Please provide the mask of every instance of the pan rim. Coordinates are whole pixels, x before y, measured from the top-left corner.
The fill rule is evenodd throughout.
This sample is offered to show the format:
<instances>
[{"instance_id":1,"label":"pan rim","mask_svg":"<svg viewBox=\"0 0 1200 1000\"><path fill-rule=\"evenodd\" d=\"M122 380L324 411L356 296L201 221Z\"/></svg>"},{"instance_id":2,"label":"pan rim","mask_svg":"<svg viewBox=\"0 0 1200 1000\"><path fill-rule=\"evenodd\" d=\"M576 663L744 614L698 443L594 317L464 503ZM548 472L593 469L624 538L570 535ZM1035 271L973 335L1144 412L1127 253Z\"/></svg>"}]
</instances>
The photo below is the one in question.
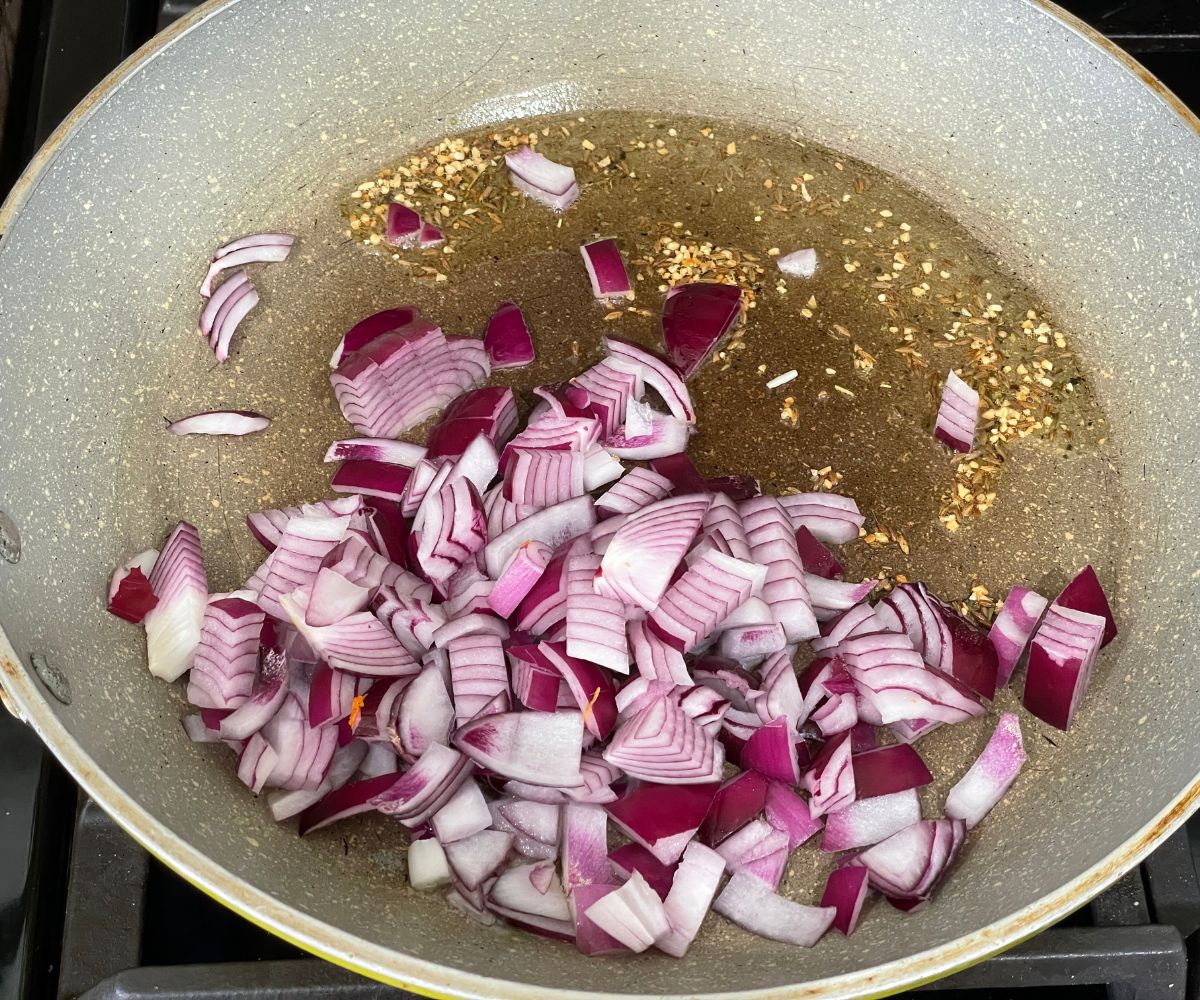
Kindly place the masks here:
<instances>
[{"instance_id":1,"label":"pan rim","mask_svg":"<svg viewBox=\"0 0 1200 1000\"><path fill-rule=\"evenodd\" d=\"M17 711L81 786L137 843L181 877L252 923L302 949L353 972L430 997L495 997L497 985L517 1000L595 997L595 993L498 980L429 962L368 941L293 908L231 873L172 833L100 769L61 722L0 628L0 686ZM1154 817L1117 849L1069 882L988 927L927 950L885 964L811 982L756 990L704 994L710 1000L882 997L950 975L1024 941L1081 906L1136 865L1179 828L1200 802L1200 773ZM153 38L104 78L55 130L18 179L0 209L1 238L66 143L129 75L161 54L168 46L240 0L210 0ZM1199 137L1200 119L1152 73L1099 32L1049 0L1015 0L1047 14L1140 81ZM613 1000L668 1000L664 994L603 994Z\"/></svg>"}]
</instances>

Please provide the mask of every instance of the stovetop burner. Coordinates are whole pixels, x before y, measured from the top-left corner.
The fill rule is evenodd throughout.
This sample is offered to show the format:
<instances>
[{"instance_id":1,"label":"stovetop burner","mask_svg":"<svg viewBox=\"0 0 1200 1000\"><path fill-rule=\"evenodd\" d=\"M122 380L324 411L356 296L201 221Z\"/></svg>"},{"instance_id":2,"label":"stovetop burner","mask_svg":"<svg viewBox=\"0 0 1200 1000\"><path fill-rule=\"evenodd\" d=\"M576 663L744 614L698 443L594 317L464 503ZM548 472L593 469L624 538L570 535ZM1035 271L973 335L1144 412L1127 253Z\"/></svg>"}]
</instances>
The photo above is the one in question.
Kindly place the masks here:
<instances>
[{"instance_id":1,"label":"stovetop burner","mask_svg":"<svg viewBox=\"0 0 1200 1000\"><path fill-rule=\"evenodd\" d=\"M80 801L74 784L25 727L0 711L0 855L7 859L0 867L0 1000L257 1000L401 1000L410 995L372 982L304 954L250 924L189 886L145 853L90 801ZM1089 906L1006 953L915 992L984 1000L1012 997L1019 988L1022 1000L1075 1000L1105 996L1118 1000L1200 1000L1200 892L1194 850L1200 843L1200 820L1194 820ZM147 38L199 4L194 0L22 0L21 26L0 160L0 196L61 119L112 68ZM1200 109L1200 4L1175 0L1073 0L1065 5L1131 51L1192 107Z\"/></svg>"}]
</instances>

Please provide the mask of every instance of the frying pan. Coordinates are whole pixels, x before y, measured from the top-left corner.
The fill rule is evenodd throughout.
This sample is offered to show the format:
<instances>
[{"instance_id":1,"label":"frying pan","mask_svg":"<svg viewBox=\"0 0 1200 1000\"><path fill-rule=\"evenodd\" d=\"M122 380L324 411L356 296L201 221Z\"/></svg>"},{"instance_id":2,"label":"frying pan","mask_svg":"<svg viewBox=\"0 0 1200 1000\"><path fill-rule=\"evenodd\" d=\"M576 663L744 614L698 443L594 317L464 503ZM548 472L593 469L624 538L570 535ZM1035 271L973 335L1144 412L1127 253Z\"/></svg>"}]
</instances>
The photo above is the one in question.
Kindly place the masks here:
<instances>
[{"instance_id":1,"label":"frying pan","mask_svg":"<svg viewBox=\"0 0 1200 1000\"><path fill-rule=\"evenodd\" d=\"M1189 815L1200 792L1200 675L1197 671L1197 431L1191 408L1200 391L1195 263L1200 249L1200 143L1197 120L1143 70L1057 8L1014 0L748 0L744 3L544 2L237 0L208 4L140 52L95 90L39 154L0 214L0 626L4 698L124 829L177 872L258 924L329 960L429 995L540 998L587 995L820 997L881 994L946 974L1030 935L1080 905L1148 853ZM879 906L853 938L831 937L809 952L709 927L685 960L588 961L569 948L508 931L482 931L404 885L402 854L387 826L365 822L344 834L297 839L239 786L227 765L184 741L180 692L151 678L129 629L103 613L98 596L112 567L186 516L202 529L216 587L245 576L246 546L227 525L246 510L313 497L313 454L338 426L318 359L349 320L387 302L387 277L339 248L336 198L389 156L452 131L526 114L626 107L721 116L793 131L890 171L961 220L1074 331L1113 435L1110 475L1079 487L1107 511L1095 531L1123 634L1105 653L1083 713L1045 765L1027 773L1000 821L984 824L934 904L910 919ZM195 348L196 266L226 237L269 225L295 229L303 241L267 305L273 341L244 348L244 383L233 388ZM266 453L162 443L161 414L247 402L274 400L298 424Z\"/></svg>"}]
</instances>

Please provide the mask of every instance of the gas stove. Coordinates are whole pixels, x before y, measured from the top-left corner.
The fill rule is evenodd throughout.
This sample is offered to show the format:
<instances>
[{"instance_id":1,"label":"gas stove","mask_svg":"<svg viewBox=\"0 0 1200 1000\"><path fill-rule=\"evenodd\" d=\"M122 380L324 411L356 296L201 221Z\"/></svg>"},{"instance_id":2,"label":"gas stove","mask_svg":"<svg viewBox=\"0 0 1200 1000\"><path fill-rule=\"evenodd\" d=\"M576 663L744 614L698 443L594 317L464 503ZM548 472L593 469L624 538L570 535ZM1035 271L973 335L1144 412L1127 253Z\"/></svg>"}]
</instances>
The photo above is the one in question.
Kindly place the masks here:
<instances>
[{"instance_id":1,"label":"gas stove","mask_svg":"<svg viewBox=\"0 0 1200 1000\"><path fill-rule=\"evenodd\" d=\"M143 1000L399 1000L412 996L311 958L242 920L186 884L145 853L94 804L80 795L70 779L25 727L0 711L0 853L7 861L0 868L0 1000ZM1072 917L1003 954L916 992L979 1000L1006 998L1073 1000L1104 996L1120 1000L1200 1000L1200 882L1197 878L1200 820L1192 820L1136 869ZM154 33L198 5L192 0L22 0L18 45L0 160L0 196L50 132L96 82ZM1200 3L1183 0L1074 0L1065 5L1132 52L1193 108L1200 108Z\"/></svg>"}]
</instances>

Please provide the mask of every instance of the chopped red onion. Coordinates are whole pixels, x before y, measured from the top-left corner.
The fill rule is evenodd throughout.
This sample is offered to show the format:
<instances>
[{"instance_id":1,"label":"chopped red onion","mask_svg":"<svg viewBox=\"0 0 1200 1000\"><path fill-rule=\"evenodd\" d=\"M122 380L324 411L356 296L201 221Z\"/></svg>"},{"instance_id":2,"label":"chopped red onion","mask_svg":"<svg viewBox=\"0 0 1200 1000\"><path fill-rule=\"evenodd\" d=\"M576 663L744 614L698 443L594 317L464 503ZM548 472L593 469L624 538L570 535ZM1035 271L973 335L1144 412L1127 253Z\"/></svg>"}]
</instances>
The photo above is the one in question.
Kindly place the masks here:
<instances>
[{"instance_id":1,"label":"chopped red onion","mask_svg":"<svg viewBox=\"0 0 1200 1000\"><path fill-rule=\"evenodd\" d=\"M278 761L278 757L275 751L260 733L254 732L246 742L239 756L237 771L238 778L256 795L262 792Z\"/></svg>"},{"instance_id":2,"label":"chopped red onion","mask_svg":"<svg viewBox=\"0 0 1200 1000\"><path fill-rule=\"evenodd\" d=\"M578 950L589 957L622 954L627 952L625 946L597 926L586 914L586 910L594 903L620 887L616 885L605 883L593 883L576 887L570 894L570 902L575 925L575 942Z\"/></svg>"},{"instance_id":3,"label":"chopped red onion","mask_svg":"<svg viewBox=\"0 0 1200 1000\"><path fill-rule=\"evenodd\" d=\"M531 147L525 145L505 154L505 161L512 175L548 195L563 195L576 186L575 172L572 168L553 161Z\"/></svg>"},{"instance_id":4,"label":"chopped red onion","mask_svg":"<svg viewBox=\"0 0 1200 1000\"><path fill-rule=\"evenodd\" d=\"M506 777L538 785L572 787L580 783L579 764L584 724L579 712L560 712L551 713L501 713L471 720L459 728L453 738L454 744L478 764Z\"/></svg>"},{"instance_id":5,"label":"chopped red onion","mask_svg":"<svg viewBox=\"0 0 1200 1000\"><path fill-rule=\"evenodd\" d=\"M892 899L909 900L926 900L952 864L965 838L966 826L960 819L921 820L896 833L857 856L852 863L868 870L871 885Z\"/></svg>"},{"instance_id":6,"label":"chopped red onion","mask_svg":"<svg viewBox=\"0 0 1200 1000\"><path fill-rule=\"evenodd\" d=\"M584 455L577 451L515 448L508 449L504 477L504 493L506 498L520 506L544 508L582 495L586 492L584 480Z\"/></svg>"},{"instance_id":7,"label":"chopped red onion","mask_svg":"<svg viewBox=\"0 0 1200 1000\"><path fill-rule=\"evenodd\" d=\"M255 512L246 516L246 524L251 533L267 551L273 551L277 546L288 524L292 519L313 516L349 517L354 519L363 508L363 500L358 494L308 505Z\"/></svg>"},{"instance_id":8,"label":"chopped red onion","mask_svg":"<svg viewBox=\"0 0 1200 1000\"><path fill-rule=\"evenodd\" d=\"M530 800L509 799L500 801L496 805L497 811L515 830L544 844L556 845L560 838L560 821L561 815L559 805Z\"/></svg>"},{"instance_id":9,"label":"chopped red onion","mask_svg":"<svg viewBox=\"0 0 1200 1000\"><path fill-rule=\"evenodd\" d=\"M833 907L836 912L832 925L847 937L854 932L869 889L867 869L851 866L847 866L833 870L829 876L821 900L821 907Z\"/></svg>"},{"instance_id":10,"label":"chopped red onion","mask_svg":"<svg viewBox=\"0 0 1200 1000\"><path fill-rule=\"evenodd\" d=\"M607 856L607 814L601 806L572 803L563 807L561 829L561 853L564 889L569 893L581 886L596 883L606 883L612 879L612 868Z\"/></svg>"},{"instance_id":11,"label":"chopped red onion","mask_svg":"<svg viewBox=\"0 0 1200 1000\"><path fill-rule=\"evenodd\" d=\"M1106 595L1091 565L1086 565L1067 585L1055 600L1055 604L1059 607L1102 617L1105 621L1105 626L1101 648L1107 645L1117 634L1117 626Z\"/></svg>"},{"instance_id":12,"label":"chopped red onion","mask_svg":"<svg viewBox=\"0 0 1200 1000\"><path fill-rule=\"evenodd\" d=\"M603 896L591 904L586 911L586 916L599 928L634 952L642 952L670 933L671 927L661 900L636 870L621 887Z\"/></svg>"},{"instance_id":13,"label":"chopped red onion","mask_svg":"<svg viewBox=\"0 0 1200 1000\"><path fill-rule=\"evenodd\" d=\"M601 302L611 303L616 300L626 299L633 300L634 292L630 281L616 239L602 239L583 244L580 248L585 267L590 281L594 297Z\"/></svg>"},{"instance_id":14,"label":"chopped red onion","mask_svg":"<svg viewBox=\"0 0 1200 1000\"><path fill-rule=\"evenodd\" d=\"M299 832L302 836L348 817L375 810L377 797L388 790L403 777L398 771L349 783L331 791L317 803L304 810L300 817Z\"/></svg>"},{"instance_id":15,"label":"chopped red onion","mask_svg":"<svg viewBox=\"0 0 1200 1000\"><path fill-rule=\"evenodd\" d=\"M423 221L417 236L417 245L419 249L428 249L441 244L445 241L445 235L443 231L436 226L428 222Z\"/></svg>"},{"instance_id":16,"label":"chopped red onion","mask_svg":"<svg viewBox=\"0 0 1200 1000\"><path fill-rule=\"evenodd\" d=\"M596 507L612 513L631 513L667 496L671 489L671 484L666 478L648 469L638 467L630 470L624 477L596 501Z\"/></svg>"},{"instance_id":17,"label":"chopped red onion","mask_svg":"<svg viewBox=\"0 0 1200 1000\"><path fill-rule=\"evenodd\" d=\"M1048 604L1047 600L1039 594L1024 587L1014 586L1009 592L988 633L988 640L996 654L997 664L996 684L998 688L1007 685L1017 665L1024 653Z\"/></svg>"},{"instance_id":18,"label":"chopped red onion","mask_svg":"<svg viewBox=\"0 0 1200 1000\"><path fill-rule=\"evenodd\" d=\"M636 872L640 874L661 899L665 899L671 888L674 873L677 867L675 863L665 864L639 843L627 843L609 853L609 861L620 877L627 879Z\"/></svg>"},{"instance_id":19,"label":"chopped red onion","mask_svg":"<svg viewBox=\"0 0 1200 1000\"><path fill-rule=\"evenodd\" d=\"M510 617L542 576L550 562L553 554L551 547L540 541L531 541L519 547L511 560L489 592L488 605L494 612L502 617Z\"/></svg>"},{"instance_id":20,"label":"chopped red onion","mask_svg":"<svg viewBox=\"0 0 1200 1000\"><path fill-rule=\"evenodd\" d=\"M630 653L626 636L626 623L621 601L596 593L592 585L601 565L601 558L587 550L575 546L568 556L566 566L566 653L587 660L622 674L629 673Z\"/></svg>"},{"instance_id":21,"label":"chopped red onion","mask_svg":"<svg viewBox=\"0 0 1200 1000\"><path fill-rule=\"evenodd\" d=\"M821 846L821 851L834 852L864 847L877 843L921 819L918 796L914 787L909 789L857 800L844 808L828 814L825 819L825 831Z\"/></svg>"},{"instance_id":22,"label":"chopped red onion","mask_svg":"<svg viewBox=\"0 0 1200 1000\"><path fill-rule=\"evenodd\" d=\"M803 786L811 795L810 813L815 818L844 808L855 800L856 792L849 737L848 733L843 733L828 740L803 778Z\"/></svg>"},{"instance_id":23,"label":"chopped red onion","mask_svg":"<svg viewBox=\"0 0 1200 1000\"><path fill-rule=\"evenodd\" d=\"M484 830L468 838L444 845L446 858L455 876L469 890L478 889L486 879L500 869L506 860L513 843L513 834L494 830Z\"/></svg>"},{"instance_id":24,"label":"chopped red onion","mask_svg":"<svg viewBox=\"0 0 1200 1000\"><path fill-rule=\"evenodd\" d=\"M252 602L236 596L211 600L204 609L200 638L189 678L187 696L190 703L201 708L234 709L250 697L257 674L260 640L265 614Z\"/></svg>"},{"instance_id":25,"label":"chopped red onion","mask_svg":"<svg viewBox=\"0 0 1200 1000\"><path fill-rule=\"evenodd\" d=\"M446 624L445 614L441 607L430 602L431 588L426 587L401 591L400 587L382 586L371 604L372 611L379 620L384 622L408 652L414 656L423 655L434 643L434 634ZM406 573L406 578L417 579Z\"/></svg>"},{"instance_id":26,"label":"chopped red onion","mask_svg":"<svg viewBox=\"0 0 1200 1000\"><path fill-rule=\"evenodd\" d=\"M739 626L728 630L722 633L718 647L720 654L736 661L741 664L753 665L758 663L768 656L784 649L788 642L782 625L774 623L761 625Z\"/></svg>"},{"instance_id":27,"label":"chopped red onion","mask_svg":"<svg viewBox=\"0 0 1200 1000\"><path fill-rule=\"evenodd\" d=\"M502 915L522 922L531 923L540 929L550 929L572 941L574 936L568 901L550 862L538 862L531 865L516 865L503 872L488 891L488 906ZM530 918L541 918L553 922L548 927Z\"/></svg>"},{"instance_id":28,"label":"chopped red onion","mask_svg":"<svg viewBox=\"0 0 1200 1000\"><path fill-rule=\"evenodd\" d=\"M469 779L461 784L445 803L430 817L430 824L437 839L443 845L469 837L488 828L491 822L491 815L486 801L476 782Z\"/></svg>"},{"instance_id":29,"label":"chopped red onion","mask_svg":"<svg viewBox=\"0 0 1200 1000\"><path fill-rule=\"evenodd\" d=\"M596 592L651 610L657 606L668 586L673 572L693 540L709 504L708 496L688 496L661 500L631 515L614 536L604 556L596 578Z\"/></svg>"},{"instance_id":30,"label":"chopped red onion","mask_svg":"<svg viewBox=\"0 0 1200 1000\"><path fill-rule=\"evenodd\" d=\"M632 461L648 461L670 456L685 449L691 434L691 426L674 417L653 412L649 414L650 425L648 431L633 437L626 430L620 430L605 438L604 447L620 459Z\"/></svg>"},{"instance_id":31,"label":"chopped red onion","mask_svg":"<svg viewBox=\"0 0 1200 1000\"><path fill-rule=\"evenodd\" d=\"M448 581L465 563L483 549L487 541L485 520L479 495L474 486L465 477L449 480L435 492L428 493L421 509L424 513L420 542L417 549L417 559L425 575L436 583Z\"/></svg>"},{"instance_id":32,"label":"chopped red onion","mask_svg":"<svg viewBox=\"0 0 1200 1000\"><path fill-rule=\"evenodd\" d=\"M761 496L741 502L739 509L753 561L768 566L761 596L770 607L776 622L781 625L789 643L818 636L819 630L807 590L805 575L796 546L794 529L780 501L773 497Z\"/></svg>"},{"instance_id":33,"label":"chopped red onion","mask_svg":"<svg viewBox=\"0 0 1200 1000\"><path fill-rule=\"evenodd\" d=\"M978 421L980 395L951 370L945 381L934 432L936 437L955 451L966 453L971 451Z\"/></svg>"},{"instance_id":34,"label":"chopped red onion","mask_svg":"<svg viewBox=\"0 0 1200 1000\"><path fill-rule=\"evenodd\" d=\"M731 557L715 551L708 551L693 561L684 574L670 586L647 618L649 628L670 645L681 651L692 650L704 643L731 614L753 594L763 587L767 571L765 567Z\"/></svg>"},{"instance_id":35,"label":"chopped red onion","mask_svg":"<svg viewBox=\"0 0 1200 1000\"><path fill-rule=\"evenodd\" d=\"M723 770L724 758L723 747L712 734L689 717L673 698L657 698L618 727L603 755L605 760L621 768L628 776L669 784L705 784L718 780Z\"/></svg>"},{"instance_id":36,"label":"chopped red onion","mask_svg":"<svg viewBox=\"0 0 1200 1000\"><path fill-rule=\"evenodd\" d=\"M843 582L805 572L805 584L812 606L814 615L818 621L830 621L849 608L864 601L875 587L878 581L874 580L866 580L861 583Z\"/></svg>"},{"instance_id":37,"label":"chopped red onion","mask_svg":"<svg viewBox=\"0 0 1200 1000\"><path fill-rule=\"evenodd\" d=\"M454 750L439 744L432 744L410 770L403 773L398 781L376 797L374 801L377 809L386 815L393 816L410 829L420 826L449 801L470 773L470 762L462 755Z\"/></svg>"},{"instance_id":38,"label":"chopped red onion","mask_svg":"<svg viewBox=\"0 0 1200 1000\"><path fill-rule=\"evenodd\" d=\"M793 850L805 842L822 829L822 821L812 815L808 803L800 797L787 785L777 781L771 781L767 789L765 799L765 814L767 822L776 829L786 834L788 850Z\"/></svg>"},{"instance_id":39,"label":"chopped red onion","mask_svg":"<svg viewBox=\"0 0 1200 1000\"><path fill-rule=\"evenodd\" d=\"M504 301L489 319L483 338L483 342L495 370L527 366L534 361L535 355L531 332L519 307L513 301Z\"/></svg>"},{"instance_id":40,"label":"chopped red onion","mask_svg":"<svg viewBox=\"0 0 1200 1000\"><path fill-rule=\"evenodd\" d=\"M813 536L821 541L834 544L842 544L856 539L865 520L853 499L830 493L801 493L778 497L778 501L786 512L794 529L806 527Z\"/></svg>"},{"instance_id":41,"label":"chopped red onion","mask_svg":"<svg viewBox=\"0 0 1200 1000\"><path fill-rule=\"evenodd\" d=\"M717 792L699 833L700 841L711 846L716 846L736 830L741 828L763 811L768 793L768 780L757 771L745 770L722 785Z\"/></svg>"},{"instance_id":42,"label":"chopped red onion","mask_svg":"<svg viewBox=\"0 0 1200 1000\"><path fill-rule=\"evenodd\" d=\"M271 419L253 411L206 411L173 421L168 423L167 430L178 436L192 435L235 436L242 436L265 430L271 423Z\"/></svg>"},{"instance_id":43,"label":"chopped red onion","mask_svg":"<svg viewBox=\"0 0 1200 1000\"><path fill-rule=\"evenodd\" d=\"M508 675L501 640L497 635L486 633L472 633L452 639L444 645L449 655L451 681L456 723L460 725L474 718L501 694L508 695Z\"/></svg>"},{"instance_id":44,"label":"chopped red onion","mask_svg":"<svg viewBox=\"0 0 1200 1000\"><path fill-rule=\"evenodd\" d=\"M732 327L741 312L742 291L735 285L713 282L692 282L674 285L668 290L664 302L661 321L663 339L669 359L685 381L691 379L701 365L709 358Z\"/></svg>"},{"instance_id":45,"label":"chopped red onion","mask_svg":"<svg viewBox=\"0 0 1200 1000\"><path fill-rule=\"evenodd\" d=\"M945 810L948 818L963 820L968 830L974 828L1004 795L1015 781L1027 758L1024 749L1019 721L1016 715L1006 712L1001 718L987 745L968 771L950 791L947 797Z\"/></svg>"},{"instance_id":46,"label":"chopped red onion","mask_svg":"<svg viewBox=\"0 0 1200 1000\"><path fill-rule=\"evenodd\" d=\"M582 412L590 414L599 421L605 438L612 437L628 419L631 405L640 401L644 393L644 386L640 370L627 370L617 367L612 360L606 358L574 378L567 392L578 393L577 401ZM631 428L625 427L625 435L630 434ZM640 433L648 433L644 427Z\"/></svg>"},{"instance_id":47,"label":"chopped red onion","mask_svg":"<svg viewBox=\"0 0 1200 1000\"><path fill-rule=\"evenodd\" d=\"M282 262L287 259L296 238L289 234L265 232L241 237L217 249L200 288L200 294L206 298L212 294L212 282L214 277L224 270L252 263Z\"/></svg>"},{"instance_id":48,"label":"chopped red onion","mask_svg":"<svg viewBox=\"0 0 1200 1000\"><path fill-rule=\"evenodd\" d=\"M595 525L596 519L591 498L585 495L543 509L520 521L499 535L489 540L483 554L488 575L493 579L497 579L518 548L529 541L538 541L556 548L564 542L588 531Z\"/></svg>"},{"instance_id":49,"label":"chopped red onion","mask_svg":"<svg viewBox=\"0 0 1200 1000\"><path fill-rule=\"evenodd\" d=\"M388 204L386 219L385 242L396 248L407 249L416 245L422 226L422 221L418 213L412 208L398 202Z\"/></svg>"},{"instance_id":50,"label":"chopped red onion","mask_svg":"<svg viewBox=\"0 0 1200 1000\"><path fill-rule=\"evenodd\" d=\"M282 654L271 652L264 655L260 681L251 695L229 714L221 719L219 731L222 739L231 740L245 740L262 728L277 712L288 694L288 673L287 658Z\"/></svg>"},{"instance_id":51,"label":"chopped red onion","mask_svg":"<svg viewBox=\"0 0 1200 1000\"><path fill-rule=\"evenodd\" d=\"M813 907L796 903L777 895L763 882L752 874L739 872L734 874L714 903L714 910L750 932L781 942L807 947L815 945L830 927L837 912L834 907Z\"/></svg>"},{"instance_id":52,"label":"chopped red onion","mask_svg":"<svg viewBox=\"0 0 1200 1000\"><path fill-rule=\"evenodd\" d=\"M174 681L191 668L200 643L208 595L208 586L199 534L191 524L181 520L164 544L149 576L150 590L158 598L155 606L147 611L143 619L147 637L148 668L153 675L169 682Z\"/></svg>"},{"instance_id":53,"label":"chopped red onion","mask_svg":"<svg viewBox=\"0 0 1200 1000\"><path fill-rule=\"evenodd\" d=\"M662 639L641 621L629 621L627 629L630 650L640 675L648 681L659 681L674 685L688 686L692 683L685 660L681 653Z\"/></svg>"},{"instance_id":54,"label":"chopped red onion","mask_svg":"<svg viewBox=\"0 0 1200 1000\"><path fill-rule=\"evenodd\" d=\"M703 784L680 784L666 785L643 782L628 790L618 799L606 806L610 818L629 837L648 851L663 865L670 865L678 860L704 820L719 787L716 781Z\"/></svg>"},{"instance_id":55,"label":"chopped red onion","mask_svg":"<svg viewBox=\"0 0 1200 1000\"><path fill-rule=\"evenodd\" d=\"M365 318L353 326L341 338L330 359L330 368L337 368L344 356L348 355L364 347L378 337L406 326L416 320L420 314L420 310L412 306L407 306L381 311Z\"/></svg>"},{"instance_id":56,"label":"chopped red onion","mask_svg":"<svg viewBox=\"0 0 1200 1000\"><path fill-rule=\"evenodd\" d=\"M790 734L791 729L786 718L774 719L755 730L741 750L740 763L742 767L757 771L767 777L793 785L799 784L800 774L795 745Z\"/></svg>"},{"instance_id":57,"label":"chopped red onion","mask_svg":"<svg viewBox=\"0 0 1200 1000\"><path fill-rule=\"evenodd\" d=\"M823 736L830 736L851 730L858 722L857 698L851 681L851 690L832 693L809 717L811 722L815 723Z\"/></svg>"},{"instance_id":58,"label":"chopped red onion","mask_svg":"<svg viewBox=\"0 0 1200 1000\"><path fill-rule=\"evenodd\" d=\"M346 536L351 520L349 516L334 516L318 511L308 511L301 516L288 519L270 562L266 577L259 592L258 603L272 617L286 620L287 614L281 603L282 596L313 584L325 558Z\"/></svg>"},{"instance_id":59,"label":"chopped red onion","mask_svg":"<svg viewBox=\"0 0 1200 1000\"><path fill-rule=\"evenodd\" d=\"M411 886L418 891L428 891L450 884L451 875L447 858L442 846L436 838L415 839L410 843L406 858L409 881Z\"/></svg>"},{"instance_id":60,"label":"chopped red onion","mask_svg":"<svg viewBox=\"0 0 1200 1000\"><path fill-rule=\"evenodd\" d=\"M1085 692L1096 655L1103 642L1107 620L1101 616L1061 607L1056 603L1051 605L1032 638L1022 704L1038 718L1062 730L1067 730Z\"/></svg>"},{"instance_id":61,"label":"chopped red onion","mask_svg":"<svg viewBox=\"0 0 1200 1000\"><path fill-rule=\"evenodd\" d=\"M724 860L719 854L699 842L692 842L686 849L673 877L671 889L663 903L670 928L669 932L656 941L657 947L666 953L681 959L687 952L712 904L725 868Z\"/></svg>"},{"instance_id":62,"label":"chopped red onion","mask_svg":"<svg viewBox=\"0 0 1200 1000\"><path fill-rule=\"evenodd\" d=\"M815 249L807 248L794 251L780 257L776 261L780 271L789 276L803 278L811 278L815 272L817 265L817 257Z\"/></svg>"},{"instance_id":63,"label":"chopped red onion","mask_svg":"<svg viewBox=\"0 0 1200 1000\"><path fill-rule=\"evenodd\" d=\"M303 590L280 598L280 603L286 615L318 654L333 668L364 676L383 677L416 674L419 669L413 658L392 632L373 614L365 611L350 615L333 625L320 627L307 625L308 596Z\"/></svg>"},{"instance_id":64,"label":"chopped red onion","mask_svg":"<svg viewBox=\"0 0 1200 1000\"><path fill-rule=\"evenodd\" d=\"M611 364L617 369L638 375L645 384L656 391L666 404L672 416L688 424L694 424L696 419L688 391L683 381L670 364L652 353L622 339L610 336L603 339Z\"/></svg>"},{"instance_id":65,"label":"chopped red onion","mask_svg":"<svg viewBox=\"0 0 1200 1000\"><path fill-rule=\"evenodd\" d=\"M374 438L359 438L339 441L332 443L324 456L324 462L367 460L376 463L383 463L411 468L425 456L426 449L421 446L402 441Z\"/></svg>"},{"instance_id":66,"label":"chopped red onion","mask_svg":"<svg viewBox=\"0 0 1200 1000\"><path fill-rule=\"evenodd\" d=\"M133 556L113 572L108 592L108 611L118 617L135 624L142 622L146 614L154 608L158 601L150 585L149 578L159 554L157 549L148 549Z\"/></svg>"},{"instance_id":67,"label":"chopped red onion","mask_svg":"<svg viewBox=\"0 0 1200 1000\"><path fill-rule=\"evenodd\" d=\"M702 523L700 536L688 556L689 563L710 548L740 560L751 561L751 555L741 517L736 504L724 493L716 493Z\"/></svg>"}]
</instances>

